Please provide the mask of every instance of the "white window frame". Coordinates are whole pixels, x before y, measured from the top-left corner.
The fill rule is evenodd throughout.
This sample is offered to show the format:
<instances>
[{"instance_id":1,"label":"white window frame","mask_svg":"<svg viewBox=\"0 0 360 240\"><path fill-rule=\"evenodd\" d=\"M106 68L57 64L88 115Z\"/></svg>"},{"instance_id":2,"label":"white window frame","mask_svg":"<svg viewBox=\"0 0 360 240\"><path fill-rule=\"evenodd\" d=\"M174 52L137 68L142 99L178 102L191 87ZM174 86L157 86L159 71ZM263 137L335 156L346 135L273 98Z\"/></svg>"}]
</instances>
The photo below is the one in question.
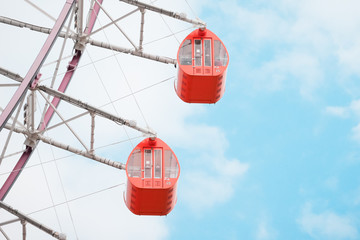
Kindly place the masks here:
<instances>
[{"instance_id":1,"label":"white window frame","mask_svg":"<svg viewBox=\"0 0 360 240\"><path fill-rule=\"evenodd\" d=\"M153 161L153 153L152 149L144 149L144 179L151 179L152 177ZM149 150L150 152L150 177L147 177L146 174L146 151Z\"/></svg>"},{"instance_id":2,"label":"white window frame","mask_svg":"<svg viewBox=\"0 0 360 240\"><path fill-rule=\"evenodd\" d=\"M202 67L203 65L203 47L202 40L200 39L194 39L194 65L196 67ZM197 45L195 43L196 41L200 41L200 52L201 50L200 58L201 62L200 65L196 65L196 47Z\"/></svg>"},{"instance_id":3,"label":"white window frame","mask_svg":"<svg viewBox=\"0 0 360 240\"><path fill-rule=\"evenodd\" d=\"M204 44L203 43L204 47L204 55L203 53L204 57L204 66L207 67L211 67L212 65L212 46L211 39L205 39L203 40ZM205 41L208 41L210 45L210 51L209 49L210 53L209 51L210 57L210 65L205 65L206 61L206 57L205 53L206 55L205 48Z\"/></svg>"},{"instance_id":4,"label":"white window frame","mask_svg":"<svg viewBox=\"0 0 360 240\"><path fill-rule=\"evenodd\" d=\"M154 158L154 178L159 179L163 178L162 177L162 159L163 161L162 156L162 149L160 148L155 149L153 150ZM160 175L158 178L156 175L156 161L155 152L158 151L160 152Z\"/></svg>"}]
</instances>

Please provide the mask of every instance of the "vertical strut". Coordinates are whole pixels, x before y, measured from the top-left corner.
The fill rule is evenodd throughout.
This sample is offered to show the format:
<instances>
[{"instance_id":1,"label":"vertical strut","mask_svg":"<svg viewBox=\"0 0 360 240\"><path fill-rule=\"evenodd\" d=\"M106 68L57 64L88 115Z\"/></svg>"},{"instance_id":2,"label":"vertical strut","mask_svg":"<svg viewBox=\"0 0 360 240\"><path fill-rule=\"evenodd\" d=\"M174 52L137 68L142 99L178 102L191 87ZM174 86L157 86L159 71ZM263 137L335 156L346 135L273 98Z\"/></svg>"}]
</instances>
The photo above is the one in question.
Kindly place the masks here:
<instances>
[{"instance_id":1,"label":"vertical strut","mask_svg":"<svg viewBox=\"0 0 360 240\"><path fill-rule=\"evenodd\" d=\"M28 161L32 154L34 149L35 149L36 145L33 148L27 145L25 151L22 155L0 190L0 200L3 201L13 185ZM58 89L57 90L64 93L72 77L81 58L82 52L78 50L75 50L75 53L71 61L68 66L67 71ZM100 9L98 3L96 2L90 12L90 17L88 22L86 26L85 33L88 34L92 31L98 14ZM45 114L43 122L39 125L38 130L42 131L47 127L54 113L54 109L50 107ZM60 102L60 98L54 98L52 103L56 108ZM67 0L66 6L70 1L73 5L73 0ZM102 0L97 1L101 4L104 1Z\"/></svg>"},{"instance_id":2,"label":"vertical strut","mask_svg":"<svg viewBox=\"0 0 360 240\"><path fill-rule=\"evenodd\" d=\"M21 220L22 229L23 235L23 240L26 240L26 221L25 220Z\"/></svg>"},{"instance_id":3,"label":"vertical strut","mask_svg":"<svg viewBox=\"0 0 360 240\"><path fill-rule=\"evenodd\" d=\"M94 154L94 136L95 132L94 134L95 126L95 115L92 111L90 114L91 118L91 133L90 148L90 154Z\"/></svg>"},{"instance_id":4,"label":"vertical strut","mask_svg":"<svg viewBox=\"0 0 360 240\"><path fill-rule=\"evenodd\" d=\"M1 201L0 202L0 208L1 208L10 213L20 218L21 219L21 223L24 226L25 221L36 227L45 232L49 234L55 238L61 240L66 240L66 235L58 232L48 227L43 224L39 223L39 222L23 213L7 204ZM26 236L26 232L24 236L23 234L23 237Z\"/></svg>"},{"instance_id":5,"label":"vertical strut","mask_svg":"<svg viewBox=\"0 0 360 240\"><path fill-rule=\"evenodd\" d=\"M141 17L140 33L139 44L139 51L142 52L143 48L143 47L142 43L143 45L144 25L144 21L145 9L141 8L140 7Z\"/></svg>"}]
</instances>

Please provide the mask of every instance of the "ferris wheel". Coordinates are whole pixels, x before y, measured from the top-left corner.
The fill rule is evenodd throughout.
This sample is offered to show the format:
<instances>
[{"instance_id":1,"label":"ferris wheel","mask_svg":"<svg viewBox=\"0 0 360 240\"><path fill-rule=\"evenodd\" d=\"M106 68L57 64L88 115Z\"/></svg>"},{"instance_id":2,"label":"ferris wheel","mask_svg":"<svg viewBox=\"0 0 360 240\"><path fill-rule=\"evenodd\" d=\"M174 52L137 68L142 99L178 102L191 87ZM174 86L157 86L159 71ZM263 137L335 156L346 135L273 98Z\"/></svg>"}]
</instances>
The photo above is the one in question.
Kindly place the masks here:
<instances>
[{"instance_id":1,"label":"ferris wheel","mask_svg":"<svg viewBox=\"0 0 360 240\"><path fill-rule=\"evenodd\" d=\"M177 200L177 185L180 174L180 161L172 149L150 125L165 116L155 116L167 97L184 103L211 104L218 102L224 94L227 67L229 62L229 55L221 39L208 29L205 22L174 11L157 7L155 1L148 3L135 0L112 1L111 5L102 0L61 0L50 9L59 16L54 18L48 9L29 0L24 0L32 13L23 20L19 17L0 16L0 23L7 28L15 28L14 36L7 36L8 49L14 48L13 54L5 57L27 59L28 66L21 66L21 72L16 71L17 66L0 66L0 210L7 214L0 221L0 237L11 239L5 228L11 225L21 226L21 232L14 238L27 237L27 224L33 226L57 239L66 239L67 232L63 229L59 205L64 206L76 237L79 238L68 202L124 185L123 203L133 215L167 216L174 208ZM71 199L65 189L67 173L61 175L61 162L64 158L68 160L67 171L81 175L82 167L68 167L77 164L69 159L93 160L100 163L93 166L95 173L112 166L113 174L123 175L117 184L107 188L101 187L95 191ZM16 198L20 195L10 195L21 184L27 191L35 192L37 188L18 176L37 168L35 175L43 175L44 185L50 196L50 206L39 209L35 206L25 211L6 202L8 197ZM53 208L52 226L40 221L33 214ZM63 200L60 205L52 188L55 184L60 190ZM71 183L86 188L93 179ZM161 87L162 96L154 96L149 89ZM51 27L45 27L41 24L44 18L53 22ZM25 206L28 199L24 199L19 206ZM31 22L31 15L38 17L35 22ZM185 0L188 10L192 11L191 6ZM37 54L27 56L27 50ZM31 29L22 36L23 29ZM169 39L173 39L171 44L165 44ZM171 121L165 122L171 129ZM51 179L55 174L56 180Z\"/></svg>"}]
</instances>

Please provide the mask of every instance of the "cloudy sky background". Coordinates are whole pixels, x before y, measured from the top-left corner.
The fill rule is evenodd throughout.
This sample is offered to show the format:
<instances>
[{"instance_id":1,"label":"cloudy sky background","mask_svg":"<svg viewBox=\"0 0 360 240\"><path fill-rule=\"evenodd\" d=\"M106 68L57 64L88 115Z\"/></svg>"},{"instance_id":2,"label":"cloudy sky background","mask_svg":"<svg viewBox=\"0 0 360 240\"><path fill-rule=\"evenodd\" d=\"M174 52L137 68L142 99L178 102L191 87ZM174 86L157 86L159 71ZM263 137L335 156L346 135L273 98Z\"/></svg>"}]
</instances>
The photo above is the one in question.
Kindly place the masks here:
<instances>
[{"instance_id":1,"label":"cloudy sky background","mask_svg":"<svg viewBox=\"0 0 360 240\"><path fill-rule=\"evenodd\" d=\"M173 1L157 0L155 5L187 14L191 18L198 17L207 22L209 28L223 40L230 54L225 96L215 105L188 105L178 99L172 87L176 69L171 66L88 46L67 93L120 116L136 120L140 126L149 125L177 153L181 166L177 206L167 217L137 217L128 211L123 201L125 173L54 148L41 143L5 201L56 230L65 232L69 239L140 239L299 239L358 239L360 235L360 150L360 87L359 83L360 47L360 18L358 11L360 4L356 0L252 1L219 1L201 0ZM0 66L24 76L45 40L46 35L1 24ZM147 12L145 23L145 51L175 58L180 41L192 30L188 24ZM138 133L97 117L96 122L96 154L124 163L133 147L142 139ZM15 1L0 8L1 15L44 26L51 27L54 22L23 1ZM96 39L131 48L131 46L115 27L92 36ZM50 137L77 147L82 147L64 126L46 133ZM120 22L125 31L137 42L140 17L138 12L131 18ZM90 120L88 115L70 123L88 144ZM118 2L105 0L104 7L115 18L134 8ZM56 18L63 5L63 1L36 1L38 5ZM5 159L0 169L0 183L4 182L18 156ZM83 111L62 102L59 109L66 119ZM3 226L7 234L14 239L21 238L20 223ZM54 67L54 63L43 68L42 84L49 86ZM20 149L25 138L17 136L12 139L9 153ZM28 225L29 239L48 238L42 232ZM62 43L60 38L48 58L48 62L56 60ZM9 89L0 89L1 106L5 106L11 93ZM123 97L171 77L171 79L138 93L133 97ZM102 12L95 29L109 21ZM0 209L0 222L14 218ZM61 64L57 81L59 82L69 59ZM71 54L73 44L69 40L64 56ZM4 144L7 131L0 133L0 147ZM180 31L175 37L152 41ZM59 117L54 117L52 124L59 122ZM32 213L54 205L57 207ZM39 105L45 104L39 94ZM95 192L85 198L75 199Z\"/></svg>"}]
</instances>

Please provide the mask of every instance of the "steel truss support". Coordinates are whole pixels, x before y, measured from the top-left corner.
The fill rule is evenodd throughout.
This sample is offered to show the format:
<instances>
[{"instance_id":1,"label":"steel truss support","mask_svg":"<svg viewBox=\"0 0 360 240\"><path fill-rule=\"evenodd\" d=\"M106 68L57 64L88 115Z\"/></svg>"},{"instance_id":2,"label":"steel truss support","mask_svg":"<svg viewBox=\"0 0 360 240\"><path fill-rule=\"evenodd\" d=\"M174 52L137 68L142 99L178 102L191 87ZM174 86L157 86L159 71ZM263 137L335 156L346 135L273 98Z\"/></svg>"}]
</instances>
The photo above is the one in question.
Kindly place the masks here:
<instances>
[{"instance_id":1,"label":"steel truss support","mask_svg":"<svg viewBox=\"0 0 360 240\"><path fill-rule=\"evenodd\" d=\"M124 125L134 129L143 133L144 134L152 136L156 136L156 134L154 131L136 126L136 122L119 117L100 109L83 102L77 99L71 97L65 94L45 86L38 86L37 88L42 91L53 96L63 100L71 104L87 110L105 118L106 118L122 125Z\"/></svg>"},{"instance_id":2,"label":"steel truss support","mask_svg":"<svg viewBox=\"0 0 360 240\"><path fill-rule=\"evenodd\" d=\"M128 120L114 115L98 108L67 95L62 92L56 90L42 85L36 87L36 89L40 90L59 99L63 100L73 105L89 111L91 113L93 113L113 121L122 125L124 125L134 129L141 132L146 135L150 135L152 137L158 135L154 131L140 127L136 126L135 121ZM15 78L19 81L22 82L22 77L16 74L5 69L0 68L0 75L3 71L5 76L9 76L11 78ZM65 125L67 121L66 122L63 118ZM54 109L55 113L57 111Z\"/></svg>"},{"instance_id":3,"label":"steel truss support","mask_svg":"<svg viewBox=\"0 0 360 240\"><path fill-rule=\"evenodd\" d=\"M48 137L46 137L40 134L34 133L30 133L25 129L24 129L16 127L12 131L26 135L36 141L40 140L43 142L62 149L65 150L69 151L73 153L96 161L107 165L118 169L125 170L126 166L125 164L107 159L88 152L77 149L67 144L62 143L54 140ZM6 123L5 128L9 129L11 128L11 124L7 124Z\"/></svg>"},{"instance_id":4,"label":"steel truss support","mask_svg":"<svg viewBox=\"0 0 360 240\"><path fill-rule=\"evenodd\" d=\"M156 12L170 17L181 20L186 22L191 23L201 28L206 28L206 23L200 20L195 20L187 18L185 14L181 13L177 13L160 8L154 6L146 3L141 2L137 0L120 0L118 1L124 2L128 4L136 6L140 8L146 9L150 11Z\"/></svg>"},{"instance_id":5,"label":"steel truss support","mask_svg":"<svg viewBox=\"0 0 360 240\"><path fill-rule=\"evenodd\" d=\"M36 89L40 90L59 99L63 100L73 105L89 111L91 114L95 114L103 117L125 126L132 128L146 135L153 137L157 135L154 131L140 127L136 126L136 122L134 121L125 119L114 115L98 108L74 98L54 89L41 85L36 87ZM3 69L7 76L11 76L16 77L21 83L22 79L20 76L7 70ZM60 116L62 119L64 124L67 124L68 121L66 121ZM56 112L58 110L52 109Z\"/></svg>"},{"instance_id":6,"label":"steel truss support","mask_svg":"<svg viewBox=\"0 0 360 240\"><path fill-rule=\"evenodd\" d=\"M83 7L84 5L83 0L79 0L77 1L77 5L76 8L77 6L76 20L76 24L77 34L80 35L82 34L83 30Z\"/></svg>"},{"instance_id":7,"label":"steel truss support","mask_svg":"<svg viewBox=\"0 0 360 240\"><path fill-rule=\"evenodd\" d=\"M19 114L21 110L21 108L23 104L24 98L23 98L17 111L14 118L13 122L11 126L10 131L7 138L2 152L1 151L0 160L0 166L4 157L9 143L12 135L13 129L15 127Z\"/></svg>"},{"instance_id":8,"label":"steel truss support","mask_svg":"<svg viewBox=\"0 0 360 240\"><path fill-rule=\"evenodd\" d=\"M140 9L136 9L132 11L131 11L126 14L107 24L94 31L87 35L87 37L89 37L94 34L105 29L106 28L119 21L131 15L139 10Z\"/></svg>"},{"instance_id":9,"label":"steel truss support","mask_svg":"<svg viewBox=\"0 0 360 240\"><path fill-rule=\"evenodd\" d=\"M68 16L71 10L75 0L67 0L52 30L39 53L29 70L21 84L4 110L0 116L0 132L4 126L15 110L17 106L26 93L27 90L30 86L37 75L42 65L50 51Z\"/></svg>"},{"instance_id":10,"label":"steel truss support","mask_svg":"<svg viewBox=\"0 0 360 240\"><path fill-rule=\"evenodd\" d=\"M81 39L75 34L70 33L67 37L74 40L83 42L82 44L88 43L94 46L103 48L127 54L130 54L139 57L168 64L172 64L176 65L177 60L167 57L161 56L134 50L135 49L126 48L119 46L100 41L95 40L90 38ZM31 30L48 34L51 30L50 28L46 28L26 23L16 20L0 16L0 22L19 27L23 27L31 29ZM60 32L58 36L62 38L66 37L66 32Z\"/></svg>"},{"instance_id":11,"label":"steel truss support","mask_svg":"<svg viewBox=\"0 0 360 240\"><path fill-rule=\"evenodd\" d=\"M21 220L22 229L23 235L23 240L26 240L26 223L28 223L24 220Z\"/></svg>"},{"instance_id":12,"label":"steel truss support","mask_svg":"<svg viewBox=\"0 0 360 240\"><path fill-rule=\"evenodd\" d=\"M139 51L142 52L143 48L143 40L144 30L145 14L145 9L141 8L143 9L140 9L141 15L140 32L139 43Z\"/></svg>"},{"instance_id":13,"label":"steel truss support","mask_svg":"<svg viewBox=\"0 0 360 240\"><path fill-rule=\"evenodd\" d=\"M34 147L27 146L24 152L3 185L0 190L0 200L3 201L18 177L21 173L26 164L31 156L38 142L38 140ZM67 71L58 89L61 92L65 92L67 87L70 82L82 55L82 52L76 49L73 57L68 66ZM91 33L98 15L100 8L96 2L90 10L89 18L85 30L85 34ZM46 129L54 113L53 108L49 108L45 114L44 118L40 124L38 128L39 131ZM60 98L54 98L52 102L53 106L57 107L60 101ZM70 2L72 7L74 2L71 0L67 0L65 6L67 6ZM25 83L27 89L33 79L30 79L28 86ZM37 69L36 73L33 77L34 79L40 69ZM100 4L101 4L103 0L99 0ZM67 13L69 13L71 8L69 8ZM59 15L62 16L63 12ZM7 113L6 116L11 114ZM4 121L4 127L6 122ZM57 21L61 20L59 18Z\"/></svg>"},{"instance_id":14,"label":"steel truss support","mask_svg":"<svg viewBox=\"0 0 360 240\"><path fill-rule=\"evenodd\" d=\"M66 239L66 235L62 233L57 232L46 226L40 223L32 218L21 212L20 211L13 208L9 205L5 203L2 201L0 201L0 208L2 208L8 212L20 218L22 223L24 221L25 221L36 227L52 236L57 239L61 240L65 240Z\"/></svg>"},{"instance_id":15,"label":"steel truss support","mask_svg":"<svg viewBox=\"0 0 360 240\"><path fill-rule=\"evenodd\" d=\"M114 20L106 10L100 5L99 5L102 10L118 29L131 44L137 51L137 47L134 43L129 37L121 28ZM96 2L98 1L96 0L95 0Z\"/></svg>"},{"instance_id":16,"label":"steel truss support","mask_svg":"<svg viewBox=\"0 0 360 240\"><path fill-rule=\"evenodd\" d=\"M6 240L10 240L10 239L1 227L0 226L0 231L5 238Z\"/></svg>"},{"instance_id":17,"label":"steel truss support","mask_svg":"<svg viewBox=\"0 0 360 240\"><path fill-rule=\"evenodd\" d=\"M17 219L10 220L0 223L0 227L3 226L14 223L15 222L22 220L19 218L15 218Z\"/></svg>"}]
</instances>

